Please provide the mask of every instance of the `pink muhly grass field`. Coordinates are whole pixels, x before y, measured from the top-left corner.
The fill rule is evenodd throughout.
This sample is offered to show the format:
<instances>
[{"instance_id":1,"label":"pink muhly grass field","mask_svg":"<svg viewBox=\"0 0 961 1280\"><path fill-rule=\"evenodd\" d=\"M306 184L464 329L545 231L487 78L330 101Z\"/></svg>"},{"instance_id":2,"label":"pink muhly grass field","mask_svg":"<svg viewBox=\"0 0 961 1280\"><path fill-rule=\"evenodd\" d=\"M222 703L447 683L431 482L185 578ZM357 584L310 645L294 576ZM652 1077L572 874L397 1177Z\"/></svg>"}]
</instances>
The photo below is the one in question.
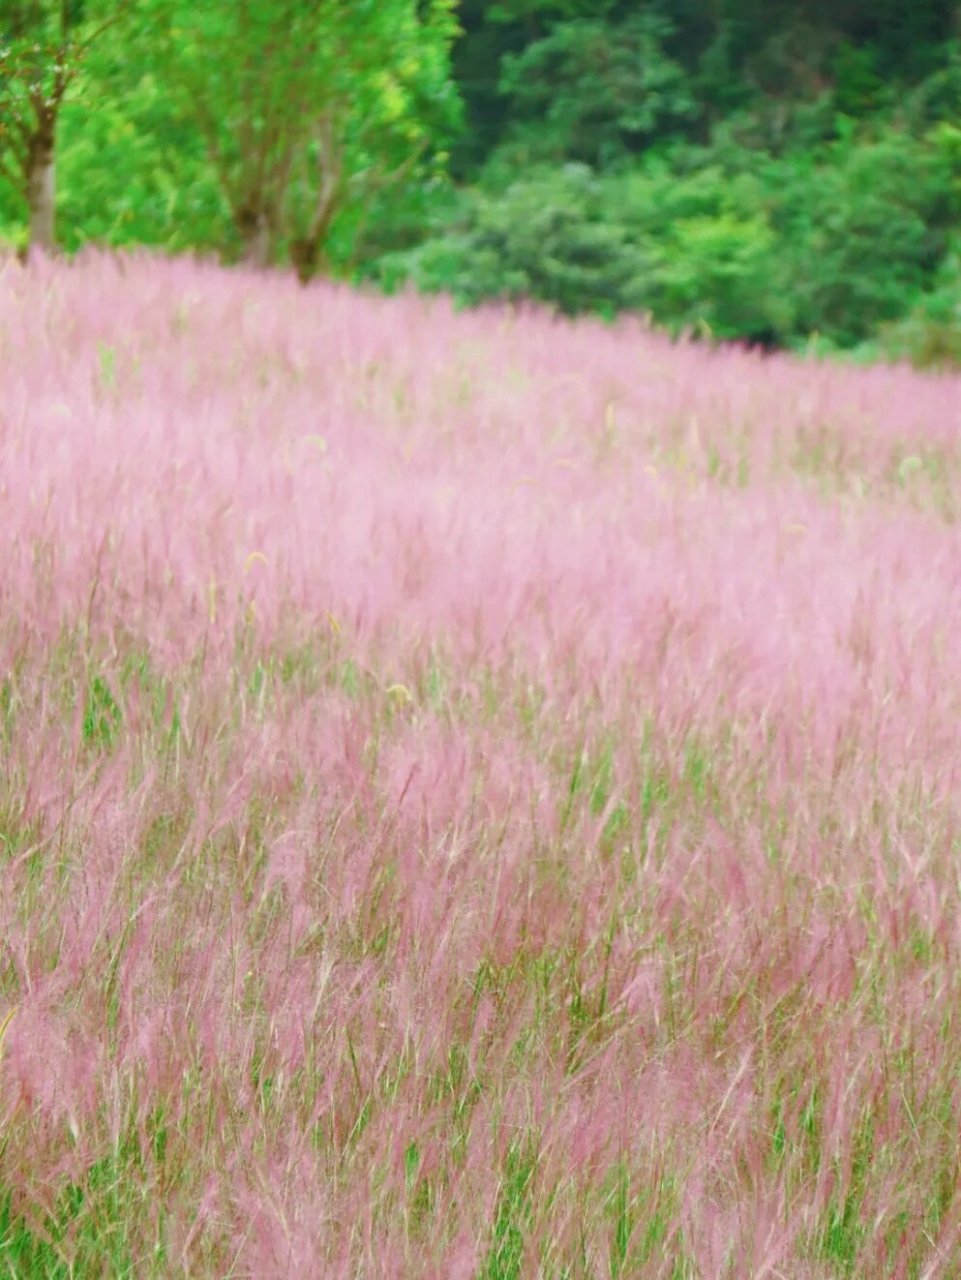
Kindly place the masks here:
<instances>
[{"instance_id":1,"label":"pink muhly grass field","mask_svg":"<svg viewBox=\"0 0 961 1280\"><path fill-rule=\"evenodd\" d=\"M377 298L177 261L89 256L69 265L6 266L0 276L0 1020L9 1013L0 1066L0 1271L13 1276L405 1277L924 1278L961 1275L961 380L885 368L858 370L671 343L630 322L611 328L495 309L458 317L446 302Z\"/></svg>"}]
</instances>

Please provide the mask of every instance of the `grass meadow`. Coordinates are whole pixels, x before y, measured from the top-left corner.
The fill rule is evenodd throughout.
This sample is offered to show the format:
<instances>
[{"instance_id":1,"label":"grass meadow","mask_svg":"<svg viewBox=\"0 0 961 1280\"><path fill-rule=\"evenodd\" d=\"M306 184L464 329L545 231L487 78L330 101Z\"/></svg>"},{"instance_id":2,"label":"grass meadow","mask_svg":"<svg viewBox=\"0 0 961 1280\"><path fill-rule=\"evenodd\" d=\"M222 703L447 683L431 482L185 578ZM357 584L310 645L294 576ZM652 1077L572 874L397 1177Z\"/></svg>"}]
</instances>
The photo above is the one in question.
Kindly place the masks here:
<instances>
[{"instance_id":1,"label":"grass meadow","mask_svg":"<svg viewBox=\"0 0 961 1280\"><path fill-rule=\"evenodd\" d=\"M387 299L179 261L85 256L70 264L5 265L0 281L0 1274L11 1277L658 1278L665 1280L950 1280L961 1273L961 379L676 345L630 321L611 327L495 308L457 316L444 300Z\"/></svg>"}]
</instances>

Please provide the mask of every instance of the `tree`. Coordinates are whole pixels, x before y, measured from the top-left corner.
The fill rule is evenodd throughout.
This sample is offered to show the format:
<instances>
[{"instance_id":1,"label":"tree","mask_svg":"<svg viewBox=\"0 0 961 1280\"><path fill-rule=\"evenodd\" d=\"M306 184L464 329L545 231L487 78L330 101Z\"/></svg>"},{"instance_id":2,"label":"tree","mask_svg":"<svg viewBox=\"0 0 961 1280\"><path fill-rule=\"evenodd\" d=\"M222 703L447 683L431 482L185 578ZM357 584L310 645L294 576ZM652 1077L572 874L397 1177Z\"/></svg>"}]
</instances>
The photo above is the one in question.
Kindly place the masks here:
<instances>
[{"instance_id":1,"label":"tree","mask_svg":"<svg viewBox=\"0 0 961 1280\"><path fill-rule=\"evenodd\" d=\"M55 218L56 201L55 166L58 122L65 100L78 75L86 52L105 30L121 17L127 6L119 0L111 12L88 16L84 0L0 0L0 174L26 203L28 214L28 247L36 245L52 254L57 246Z\"/></svg>"},{"instance_id":2,"label":"tree","mask_svg":"<svg viewBox=\"0 0 961 1280\"><path fill-rule=\"evenodd\" d=\"M522 54L505 57L501 88L513 102L515 118L527 124L524 134L533 141L534 156L602 165L642 149L662 126L690 117L694 108L684 70L663 49L674 28L654 11L643 11L617 23L591 18L576 18L558 23L549 34L531 43Z\"/></svg>"},{"instance_id":3,"label":"tree","mask_svg":"<svg viewBox=\"0 0 961 1280\"><path fill-rule=\"evenodd\" d=\"M152 16L161 16L163 74L183 111L199 128L231 214L242 260L261 267L285 254L305 281L325 266L325 248L336 218L365 205L379 187L400 179L436 151L458 123L458 99L450 78L449 50L456 31L452 0L237 0L200 6L157 0Z\"/></svg>"}]
</instances>

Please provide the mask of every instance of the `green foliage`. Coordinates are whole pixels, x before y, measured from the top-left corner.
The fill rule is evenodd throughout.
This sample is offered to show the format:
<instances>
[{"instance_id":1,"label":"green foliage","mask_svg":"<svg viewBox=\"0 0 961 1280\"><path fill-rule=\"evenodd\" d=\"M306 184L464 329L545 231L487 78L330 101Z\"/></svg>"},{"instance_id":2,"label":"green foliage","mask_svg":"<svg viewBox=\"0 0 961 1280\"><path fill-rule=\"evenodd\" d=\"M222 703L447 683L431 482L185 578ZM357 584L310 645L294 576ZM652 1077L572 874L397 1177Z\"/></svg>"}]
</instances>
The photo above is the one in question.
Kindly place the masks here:
<instances>
[{"instance_id":1,"label":"green foliage","mask_svg":"<svg viewBox=\"0 0 961 1280\"><path fill-rule=\"evenodd\" d=\"M507 1152L492 1230L492 1238L486 1262L480 1273L482 1280L514 1280L522 1274L525 1242L525 1232L531 1213L532 1192L537 1166L536 1152L518 1143L513 1143Z\"/></svg>"},{"instance_id":2,"label":"green foliage","mask_svg":"<svg viewBox=\"0 0 961 1280\"><path fill-rule=\"evenodd\" d=\"M774 233L754 201L751 183L729 183L721 172L706 170L678 182L666 170L601 179L584 167L571 165L514 183L502 196L477 194L463 211L454 234L440 237L412 253L390 257L381 265L381 281L391 287L405 279L424 290L447 289L465 304L491 297L535 299L570 314L589 309L609 316L630 308L650 312L656 321L678 328L703 326L719 337L763 337L788 331L790 320L781 292Z\"/></svg>"},{"instance_id":3,"label":"green foliage","mask_svg":"<svg viewBox=\"0 0 961 1280\"><path fill-rule=\"evenodd\" d=\"M89 1168L82 1184L68 1184L59 1195L52 1213L46 1214L38 1229L14 1212L10 1192L0 1194L0 1265L3 1275L14 1280L64 1280L76 1276L110 1275L117 1278L156 1273L157 1268L145 1266L145 1259L135 1268L126 1244L124 1226L126 1193L132 1184L124 1179L130 1170L123 1167L122 1154L116 1160L105 1159ZM157 1260L162 1261L163 1255L158 1243Z\"/></svg>"},{"instance_id":4,"label":"green foliage","mask_svg":"<svg viewBox=\"0 0 961 1280\"><path fill-rule=\"evenodd\" d=\"M782 202L782 231L791 264L791 286L797 305L799 332L825 332L842 346L854 345L882 326L906 314L936 273L947 247L947 232L957 213L957 178L950 160L919 140L892 130L876 141L860 142L848 137L829 150L807 179L796 179Z\"/></svg>"},{"instance_id":5,"label":"green foliage","mask_svg":"<svg viewBox=\"0 0 961 1280\"><path fill-rule=\"evenodd\" d=\"M882 104L886 95L883 78L878 74L876 51L869 48L860 48L844 43L835 56L833 69L835 85L833 97L835 109L842 114L854 118L867 116Z\"/></svg>"},{"instance_id":6,"label":"green foliage","mask_svg":"<svg viewBox=\"0 0 961 1280\"><path fill-rule=\"evenodd\" d=\"M647 243L651 269L645 285L645 305L657 321L670 326L700 328L719 338L784 339L794 322L784 288L780 249L771 220L770 200L761 179L749 171L732 173L708 163L679 176L670 166L662 165L609 182L614 207L622 208L633 237Z\"/></svg>"},{"instance_id":7,"label":"green foliage","mask_svg":"<svg viewBox=\"0 0 961 1280\"><path fill-rule=\"evenodd\" d=\"M21 246L27 250L33 240L50 252L56 248L54 179L60 118L65 105L71 98L89 52L127 10L130 0L34 0L0 0L0 181L7 187L7 196L24 216L29 228Z\"/></svg>"},{"instance_id":8,"label":"green foliage","mask_svg":"<svg viewBox=\"0 0 961 1280\"><path fill-rule=\"evenodd\" d=\"M961 244L957 244L941 265L930 290L926 292L908 315L896 324L882 328L876 348L876 353L890 358L907 360L919 367L930 369L961 367Z\"/></svg>"},{"instance_id":9,"label":"green foliage","mask_svg":"<svg viewBox=\"0 0 961 1280\"><path fill-rule=\"evenodd\" d=\"M215 176L208 165L199 133L180 117L163 81L139 59L124 60L121 42L125 33L119 30L91 52L82 80L83 100L65 105L62 118L59 157L60 191L59 211L63 246L71 251L90 241L119 247L138 244L162 247L174 252L217 250L229 236L229 219ZM99 109L90 112L85 103L96 101Z\"/></svg>"},{"instance_id":10,"label":"green foliage","mask_svg":"<svg viewBox=\"0 0 961 1280\"><path fill-rule=\"evenodd\" d=\"M961 43L953 43L945 47L943 59L932 73L915 86L905 97L903 110L906 119L915 129L945 123L957 125L961 117Z\"/></svg>"},{"instance_id":11,"label":"green foliage","mask_svg":"<svg viewBox=\"0 0 961 1280\"><path fill-rule=\"evenodd\" d=\"M604 217L603 187L587 168L573 165L513 184L501 198L478 195L467 205L465 220L453 238L410 255L406 261L393 259L384 264L382 279L389 283L391 270L401 276L406 266L417 286L427 289L449 289L464 303L477 303L488 297L519 299L528 297L553 305L566 314L592 309L620 310L640 304L639 284L647 265L643 252L630 242L627 228Z\"/></svg>"},{"instance_id":12,"label":"green foliage","mask_svg":"<svg viewBox=\"0 0 961 1280\"><path fill-rule=\"evenodd\" d=\"M667 326L779 345L861 348L882 333L937 363L956 349L949 319L958 294L945 265L959 210L958 122L961 117L961 49L951 7L942 0L918 0L917 4L772 0L668 0L639 7L614 0L506 0L488 6L466 0L455 61L467 104L470 132L457 153L460 170L477 180L426 245L382 258L373 273L393 288L406 279L418 287L449 289L465 303L492 297L529 297L564 310L612 313L637 306ZM565 169L571 160L590 165L592 174Z\"/></svg>"},{"instance_id":13,"label":"green foliage","mask_svg":"<svg viewBox=\"0 0 961 1280\"><path fill-rule=\"evenodd\" d=\"M240 0L230 6L186 6L178 0L152 0L157 66L182 120L194 122L230 213L240 252L253 259L291 258L304 278L328 262L328 244L335 222L345 216L355 224L374 191L410 172L457 124L457 98L449 81L449 47L455 30L449 0L418 5L412 0L391 0L387 4L313 5L300 0Z\"/></svg>"},{"instance_id":14,"label":"green foliage","mask_svg":"<svg viewBox=\"0 0 961 1280\"><path fill-rule=\"evenodd\" d=\"M522 53L505 57L500 88L510 101L521 152L529 159L548 159L606 165L642 149L664 124L688 117L695 109L684 70L664 53L664 44L673 29L653 11L642 11L617 24L594 18L582 18L560 23L547 36L530 44Z\"/></svg>"},{"instance_id":15,"label":"green foliage","mask_svg":"<svg viewBox=\"0 0 961 1280\"><path fill-rule=\"evenodd\" d=\"M958 358L957 224L961 210L961 46L947 0L846 0L840 7L825 0L653 0L641 7L624 0L414 0L360 1L244 0L197 5L181 0L73 0L65 9L51 0L0 0L0 241L26 247L26 137L39 124L56 135L59 234L62 246L142 244L294 266L303 280L318 272L452 293L461 303L530 298L567 314L640 310L671 329L765 344L903 356L935 367ZM450 171L471 185L452 186Z\"/></svg>"},{"instance_id":16,"label":"green foliage","mask_svg":"<svg viewBox=\"0 0 961 1280\"><path fill-rule=\"evenodd\" d=\"M65 1275L67 1269L60 1264L55 1248L33 1234L21 1217L16 1217L12 1212L10 1196L8 1192L0 1200L0 1257L6 1274L16 1280L28 1280L33 1277Z\"/></svg>"},{"instance_id":17,"label":"green foliage","mask_svg":"<svg viewBox=\"0 0 961 1280\"><path fill-rule=\"evenodd\" d=\"M387 4L310 4L302 0L241 0L236 4L191 5L179 0L135 0L110 7L118 21L82 28L98 36L70 65L70 92L58 99L57 159L62 243L71 250L90 240L117 245L144 243L175 250L217 250L230 257L246 252L262 226L267 230L265 257L294 260L305 276L322 267L350 269L366 236L395 248L419 232L426 197L443 186L447 144L459 124L459 96L450 75L449 54L454 35L453 0L392 0ZM24 183L0 138L0 229L8 240L21 240ZM0 128L11 113L9 77L0 81ZM38 73L53 74L58 58L43 46ZM398 213L409 229L399 241L387 229ZM106 0L98 0L97 17L107 11Z\"/></svg>"},{"instance_id":18,"label":"green foliage","mask_svg":"<svg viewBox=\"0 0 961 1280\"><path fill-rule=\"evenodd\" d=\"M589 310L605 315L636 308L672 330L691 329L721 340L742 339L770 346L804 345L815 332L835 347L852 348L911 314L932 293L943 322L957 296L954 278L943 266L961 207L961 131L944 122L920 135L890 126L868 137L849 119L834 117L833 138L816 141L821 124L808 112L802 126L815 141L777 155L740 142L732 127L708 147L681 146L606 173L584 166L539 166L527 175L507 182L507 169L495 156L484 187L464 196L444 227L425 245L381 259L375 276L391 289L406 281L421 289L446 289L468 305L487 298L534 299L570 314Z\"/></svg>"},{"instance_id":19,"label":"green foliage","mask_svg":"<svg viewBox=\"0 0 961 1280\"><path fill-rule=\"evenodd\" d=\"M101 676L94 676L88 688L85 700L82 727L83 740L85 744L103 750L109 750L114 743L121 727L122 717L121 711L107 682Z\"/></svg>"}]
</instances>

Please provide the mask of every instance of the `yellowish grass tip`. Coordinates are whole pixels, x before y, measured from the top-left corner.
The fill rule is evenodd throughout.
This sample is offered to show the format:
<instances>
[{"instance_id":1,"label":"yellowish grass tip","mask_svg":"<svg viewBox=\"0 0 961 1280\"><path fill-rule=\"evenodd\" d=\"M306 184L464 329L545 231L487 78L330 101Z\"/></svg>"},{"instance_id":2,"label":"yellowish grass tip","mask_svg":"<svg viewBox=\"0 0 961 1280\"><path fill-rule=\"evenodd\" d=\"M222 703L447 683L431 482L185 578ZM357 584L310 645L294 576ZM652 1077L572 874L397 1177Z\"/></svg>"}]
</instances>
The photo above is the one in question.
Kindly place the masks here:
<instances>
[{"instance_id":1,"label":"yellowish grass tip","mask_svg":"<svg viewBox=\"0 0 961 1280\"><path fill-rule=\"evenodd\" d=\"M2 1052L4 1041L9 1027L17 1011L17 1006L13 1006L7 1012L0 1023L0 1054Z\"/></svg>"}]
</instances>

